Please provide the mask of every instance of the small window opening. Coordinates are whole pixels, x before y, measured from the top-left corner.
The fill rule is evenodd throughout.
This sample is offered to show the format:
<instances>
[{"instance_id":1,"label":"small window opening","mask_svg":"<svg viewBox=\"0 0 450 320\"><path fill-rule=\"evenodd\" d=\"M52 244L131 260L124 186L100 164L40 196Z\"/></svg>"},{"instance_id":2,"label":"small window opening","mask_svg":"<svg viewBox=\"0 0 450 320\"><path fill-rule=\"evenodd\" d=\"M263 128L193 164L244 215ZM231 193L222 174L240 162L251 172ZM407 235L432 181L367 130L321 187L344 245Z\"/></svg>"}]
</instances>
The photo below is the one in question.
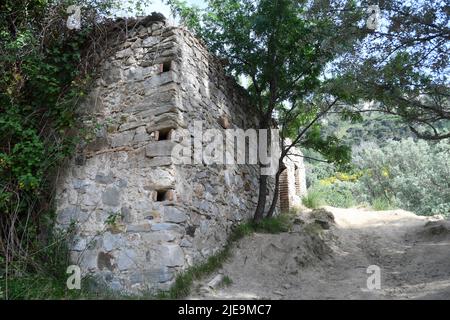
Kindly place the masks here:
<instances>
[{"instance_id":1,"label":"small window opening","mask_svg":"<svg viewBox=\"0 0 450 320\"><path fill-rule=\"evenodd\" d=\"M157 193L156 197L156 201L159 202L163 201L167 198L166 197L167 190L157 190L156 193Z\"/></svg>"},{"instance_id":2,"label":"small window opening","mask_svg":"<svg viewBox=\"0 0 450 320\"><path fill-rule=\"evenodd\" d=\"M171 139L171 135L172 129L170 128L166 128L168 129L163 129L159 131L157 135L157 139L158 141L165 140L169 140Z\"/></svg>"},{"instance_id":3,"label":"small window opening","mask_svg":"<svg viewBox=\"0 0 450 320\"><path fill-rule=\"evenodd\" d=\"M171 61L167 61L163 63L162 66L162 73L167 72L171 70L172 65Z\"/></svg>"}]
</instances>

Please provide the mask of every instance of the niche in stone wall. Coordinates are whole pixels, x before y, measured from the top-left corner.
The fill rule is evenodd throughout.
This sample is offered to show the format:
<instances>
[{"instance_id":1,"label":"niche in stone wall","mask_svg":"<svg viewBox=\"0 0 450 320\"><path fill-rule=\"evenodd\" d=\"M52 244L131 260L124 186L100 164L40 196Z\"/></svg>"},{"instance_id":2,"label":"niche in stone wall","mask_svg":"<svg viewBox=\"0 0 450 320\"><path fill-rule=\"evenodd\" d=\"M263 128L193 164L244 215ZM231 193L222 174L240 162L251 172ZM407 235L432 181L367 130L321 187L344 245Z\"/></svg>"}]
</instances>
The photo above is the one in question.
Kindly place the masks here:
<instances>
[{"instance_id":1,"label":"niche in stone wall","mask_svg":"<svg viewBox=\"0 0 450 320\"><path fill-rule=\"evenodd\" d=\"M174 129L172 128L165 128L154 132L155 139L156 141L171 140L172 134Z\"/></svg>"},{"instance_id":2,"label":"niche in stone wall","mask_svg":"<svg viewBox=\"0 0 450 320\"><path fill-rule=\"evenodd\" d=\"M172 61L166 61L161 64L161 71L162 73L167 72L172 70Z\"/></svg>"},{"instance_id":3,"label":"niche in stone wall","mask_svg":"<svg viewBox=\"0 0 450 320\"><path fill-rule=\"evenodd\" d=\"M158 189L160 190L155 190L153 196L153 200L156 202L169 201L173 201L174 199L174 190L172 189Z\"/></svg>"}]
</instances>

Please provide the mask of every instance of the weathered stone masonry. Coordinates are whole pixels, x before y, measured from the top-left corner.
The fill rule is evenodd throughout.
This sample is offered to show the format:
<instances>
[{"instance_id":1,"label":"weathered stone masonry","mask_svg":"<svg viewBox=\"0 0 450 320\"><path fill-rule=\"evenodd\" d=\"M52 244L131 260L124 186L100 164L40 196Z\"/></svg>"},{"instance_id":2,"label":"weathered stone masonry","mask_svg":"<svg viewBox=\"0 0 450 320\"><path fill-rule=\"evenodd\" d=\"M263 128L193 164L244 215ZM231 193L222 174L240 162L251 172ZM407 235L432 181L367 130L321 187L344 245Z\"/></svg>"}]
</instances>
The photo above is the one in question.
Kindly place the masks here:
<instances>
[{"instance_id":1,"label":"weathered stone masonry","mask_svg":"<svg viewBox=\"0 0 450 320\"><path fill-rule=\"evenodd\" d=\"M185 130L192 132L194 121L202 121L204 128L215 128L223 131L227 128L257 128L257 118L248 104L243 90L225 75L220 64L197 39L182 29L165 25L164 21L152 21L130 32L126 41L120 44L117 52L103 63L101 73L82 108L86 111L86 127L95 128L95 137L79 147L78 153L67 165L58 184L57 198L58 224L64 228L75 222L75 237L71 246L72 260L81 267L84 274L92 274L107 284L111 289L132 292L148 290L167 289L173 281L176 273L197 262L202 261L222 247L233 224L251 217L257 202L258 178L258 167L254 165L227 165L207 164L175 165L170 155L175 144L187 142L181 133ZM292 185L288 183L288 192L300 194ZM301 167L301 158L287 164L289 171L295 161ZM287 169L287 177L293 177Z\"/></svg>"}]
</instances>

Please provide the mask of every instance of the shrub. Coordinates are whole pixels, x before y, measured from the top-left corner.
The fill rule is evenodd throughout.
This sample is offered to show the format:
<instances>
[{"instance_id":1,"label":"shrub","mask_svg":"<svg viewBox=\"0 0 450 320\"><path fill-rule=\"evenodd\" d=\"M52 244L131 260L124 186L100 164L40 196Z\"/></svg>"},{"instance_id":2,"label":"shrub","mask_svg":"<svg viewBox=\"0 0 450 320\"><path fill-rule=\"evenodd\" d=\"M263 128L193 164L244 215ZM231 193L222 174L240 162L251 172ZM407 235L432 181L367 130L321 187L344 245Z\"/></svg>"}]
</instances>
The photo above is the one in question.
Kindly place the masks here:
<instances>
[{"instance_id":1,"label":"shrub","mask_svg":"<svg viewBox=\"0 0 450 320\"><path fill-rule=\"evenodd\" d=\"M386 198L382 197L378 197L373 200L371 204L371 207L373 210L380 211L392 209L391 203Z\"/></svg>"},{"instance_id":2,"label":"shrub","mask_svg":"<svg viewBox=\"0 0 450 320\"><path fill-rule=\"evenodd\" d=\"M302 202L306 207L314 209L324 205L329 205L334 207L347 208L357 205L358 201L356 200L354 194L358 184L351 182L339 181L336 177L333 176L330 178L323 179L308 190L308 195L302 198Z\"/></svg>"},{"instance_id":3,"label":"shrub","mask_svg":"<svg viewBox=\"0 0 450 320\"><path fill-rule=\"evenodd\" d=\"M380 205L380 199L392 199L390 205L402 208L423 215L441 214L445 216L450 216L450 165L450 144L446 140L436 143L429 143L422 140L416 141L410 138L400 141L388 141L384 147L379 148L375 145L368 145L357 152L354 157L354 162L365 174L359 179L360 197L373 204Z\"/></svg>"},{"instance_id":4,"label":"shrub","mask_svg":"<svg viewBox=\"0 0 450 320\"><path fill-rule=\"evenodd\" d=\"M266 218L262 219L260 222L256 223L252 222L251 227L255 232L270 233L278 233L285 232L289 231L291 225L290 216L286 213L274 217Z\"/></svg>"},{"instance_id":5,"label":"shrub","mask_svg":"<svg viewBox=\"0 0 450 320\"><path fill-rule=\"evenodd\" d=\"M232 279L228 276L224 276L224 277L221 283L221 286L229 286L233 283Z\"/></svg>"},{"instance_id":6,"label":"shrub","mask_svg":"<svg viewBox=\"0 0 450 320\"><path fill-rule=\"evenodd\" d=\"M323 192L314 187L309 189L307 195L302 198L302 203L307 207L313 209L319 208L321 206L325 205L324 196Z\"/></svg>"},{"instance_id":7,"label":"shrub","mask_svg":"<svg viewBox=\"0 0 450 320\"><path fill-rule=\"evenodd\" d=\"M354 196L355 190L357 184L350 182L338 181L330 185L326 186L321 186L322 192L324 196L324 202L328 205L335 207L346 208L352 207L356 205L357 201Z\"/></svg>"},{"instance_id":8,"label":"shrub","mask_svg":"<svg viewBox=\"0 0 450 320\"><path fill-rule=\"evenodd\" d=\"M78 130L80 122L80 111L77 107L89 87L96 64L102 57L101 51L111 45L103 22L107 23L104 19L118 3L111 0L100 1L72 0L51 1L45 0L32 0L26 1L4 0L0 6L0 149L0 255L5 257L0 268L1 281L11 281L8 289L20 288L13 293L21 297L23 283L42 285L45 279L55 284L53 262L65 263L68 259L59 255L47 254L49 248L56 245L47 241L54 222L53 200L54 180L64 159L73 154L76 144L85 138L82 130ZM64 27L67 17L67 7L75 2L83 7L83 28L74 32ZM0 292L10 297L5 286L0 286ZM40 292L37 288L30 296Z\"/></svg>"}]
</instances>

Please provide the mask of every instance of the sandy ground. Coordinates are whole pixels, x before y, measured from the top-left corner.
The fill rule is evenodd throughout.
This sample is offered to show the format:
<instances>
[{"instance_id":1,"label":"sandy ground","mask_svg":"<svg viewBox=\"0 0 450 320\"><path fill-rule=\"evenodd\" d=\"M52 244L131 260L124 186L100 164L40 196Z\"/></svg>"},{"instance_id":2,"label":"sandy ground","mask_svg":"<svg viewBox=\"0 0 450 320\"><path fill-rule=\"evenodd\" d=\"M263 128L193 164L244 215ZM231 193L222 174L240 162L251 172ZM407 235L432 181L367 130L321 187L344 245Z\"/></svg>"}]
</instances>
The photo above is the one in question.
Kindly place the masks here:
<instances>
[{"instance_id":1,"label":"sandy ground","mask_svg":"<svg viewBox=\"0 0 450 320\"><path fill-rule=\"evenodd\" d=\"M422 217L402 210L380 211L370 211L363 209L341 209L326 207L322 210L303 213L296 218L292 232L279 234L256 234L242 240L233 251L233 256L218 273L229 277L233 283L228 286L218 286L211 288L208 284L216 274L195 285L192 299L366 299L450 299L450 221L437 217ZM367 289L367 268L370 264L380 266L381 276L381 288L372 290Z\"/></svg>"}]
</instances>

